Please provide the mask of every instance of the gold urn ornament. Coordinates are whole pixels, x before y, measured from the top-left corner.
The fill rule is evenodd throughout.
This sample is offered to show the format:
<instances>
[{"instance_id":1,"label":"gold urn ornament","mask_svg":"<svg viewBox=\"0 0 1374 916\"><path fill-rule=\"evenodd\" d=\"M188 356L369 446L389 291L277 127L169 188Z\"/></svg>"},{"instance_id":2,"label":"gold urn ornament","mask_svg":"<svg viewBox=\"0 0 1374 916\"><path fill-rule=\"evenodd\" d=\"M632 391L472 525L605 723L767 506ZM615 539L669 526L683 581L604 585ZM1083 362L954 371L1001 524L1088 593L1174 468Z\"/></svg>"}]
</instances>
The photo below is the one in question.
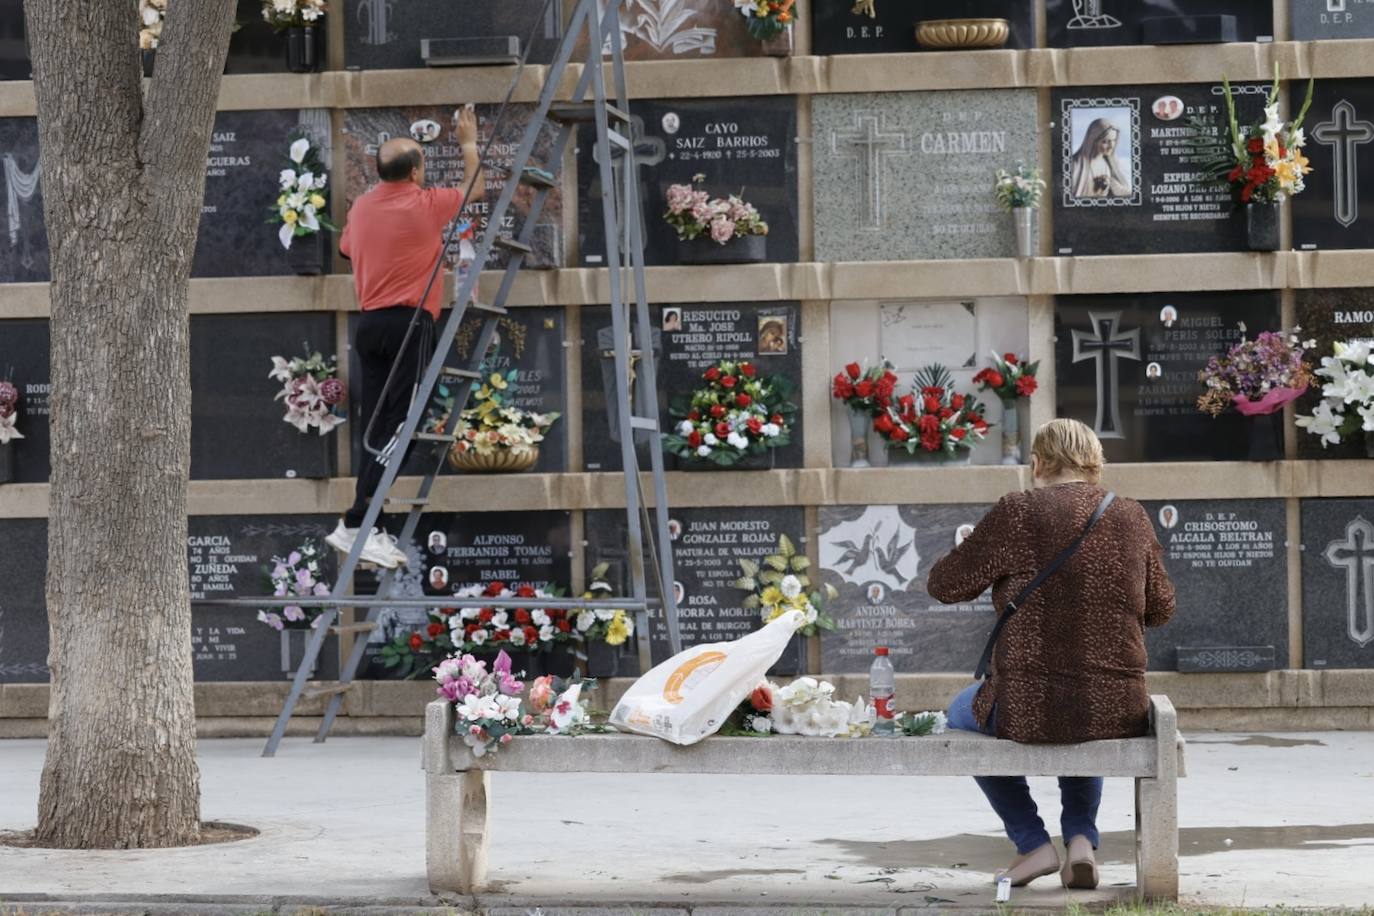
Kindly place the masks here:
<instances>
[{"instance_id":1,"label":"gold urn ornament","mask_svg":"<svg viewBox=\"0 0 1374 916\"><path fill-rule=\"evenodd\" d=\"M936 50L977 49L989 49L1000 48L1007 42L1010 32L1008 20L997 18L970 18L933 20L919 22L916 27L916 40L921 47Z\"/></svg>"},{"instance_id":2,"label":"gold urn ornament","mask_svg":"<svg viewBox=\"0 0 1374 916\"><path fill-rule=\"evenodd\" d=\"M449 451L448 460L451 467L458 471L468 473L511 473L527 471L537 463L539 456L539 449L536 447L517 451L509 449L498 449L485 453L480 453L471 448L461 451L455 448Z\"/></svg>"}]
</instances>

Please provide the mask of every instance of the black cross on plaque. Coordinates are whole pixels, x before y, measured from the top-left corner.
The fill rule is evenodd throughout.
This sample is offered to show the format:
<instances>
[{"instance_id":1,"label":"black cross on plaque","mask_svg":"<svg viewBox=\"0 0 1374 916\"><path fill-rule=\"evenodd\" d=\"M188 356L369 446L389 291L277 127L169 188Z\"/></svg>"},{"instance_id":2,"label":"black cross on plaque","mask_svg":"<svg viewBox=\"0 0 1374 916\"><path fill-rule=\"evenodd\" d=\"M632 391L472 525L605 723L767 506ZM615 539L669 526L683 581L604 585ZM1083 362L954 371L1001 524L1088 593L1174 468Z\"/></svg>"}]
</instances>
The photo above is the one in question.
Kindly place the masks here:
<instances>
[{"instance_id":1,"label":"black cross on plaque","mask_svg":"<svg viewBox=\"0 0 1374 916\"><path fill-rule=\"evenodd\" d=\"M661 164L666 157L666 142L660 137L647 135L643 118L632 114L629 138L633 145L635 172L633 180L640 181L640 169ZM615 184L614 192L622 203L625 177L624 168L625 153L618 147L612 151L612 167ZM640 223L640 239L648 239L643 206L632 218L637 218ZM597 200L601 192L598 169L589 192L589 199ZM599 164L598 152L593 148L592 161ZM596 256L585 259L592 264ZM641 199L643 194L641 182Z\"/></svg>"},{"instance_id":2,"label":"black cross on plaque","mask_svg":"<svg viewBox=\"0 0 1374 916\"><path fill-rule=\"evenodd\" d=\"M1358 219L1359 196L1357 158L1357 146L1374 141L1374 124L1358 119L1354 106L1348 100L1341 100L1332 109L1331 120L1315 125L1311 136L1322 145L1333 147L1334 218L1343 228L1353 225Z\"/></svg>"},{"instance_id":3,"label":"black cross on plaque","mask_svg":"<svg viewBox=\"0 0 1374 916\"><path fill-rule=\"evenodd\" d=\"M1140 330L1120 331L1119 326L1121 315L1120 311L1108 313L1089 312L1092 331L1073 330L1072 335L1072 362L1076 363L1090 359L1096 362L1097 401L1094 431L1102 438L1125 438L1120 425L1118 395L1118 361L1122 359L1140 360Z\"/></svg>"},{"instance_id":4,"label":"black cross on plaque","mask_svg":"<svg viewBox=\"0 0 1374 916\"><path fill-rule=\"evenodd\" d=\"M1358 516L1347 525L1345 540L1331 541L1323 555L1331 566L1345 571L1347 584L1347 624L1349 637L1362 648L1374 641L1374 525Z\"/></svg>"}]
</instances>

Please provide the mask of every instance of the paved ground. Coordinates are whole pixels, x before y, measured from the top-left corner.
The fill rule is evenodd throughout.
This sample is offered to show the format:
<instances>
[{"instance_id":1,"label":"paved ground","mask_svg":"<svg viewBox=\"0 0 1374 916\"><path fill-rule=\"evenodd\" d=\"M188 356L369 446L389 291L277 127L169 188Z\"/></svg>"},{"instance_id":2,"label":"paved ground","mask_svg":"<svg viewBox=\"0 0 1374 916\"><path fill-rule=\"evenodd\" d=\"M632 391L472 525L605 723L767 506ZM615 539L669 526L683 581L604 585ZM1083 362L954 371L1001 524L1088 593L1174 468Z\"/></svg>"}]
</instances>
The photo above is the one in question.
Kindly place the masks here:
<instances>
[{"instance_id":1,"label":"paved ground","mask_svg":"<svg viewBox=\"0 0 1374 916\"><path fill-rule=\"evenodd\" d=\"M991 873L1011 851L971 779L938 779L495 775L491 872L496 889L476 902L488 907L629 902L672 906L813 904L912 907L992 904ZM0 848L0 902L47 900L169 899L434 903L425 890L419 739L343 738L324 745L288 739L275 759L261 759L259 740L201 741L204 818L253 825L262 836L238 843L168 851L62 852ZM1183 895L1191 902L1222 905L1353 907L1374 904L1370 862L1374 843L1374 733L1309 733L1296 735L1191 735L1180 802ZM1014 904L1060 906L1128 893L1133 880L1131 783L1109 779L1101 815L1104 894L1070 896L1049 878L1015 894ZM40 741L0 741L0 830L32 827L43 746ZM1038 783L1037 793L1057 815L1052 783Z\"/></svg>"}]
</instances>

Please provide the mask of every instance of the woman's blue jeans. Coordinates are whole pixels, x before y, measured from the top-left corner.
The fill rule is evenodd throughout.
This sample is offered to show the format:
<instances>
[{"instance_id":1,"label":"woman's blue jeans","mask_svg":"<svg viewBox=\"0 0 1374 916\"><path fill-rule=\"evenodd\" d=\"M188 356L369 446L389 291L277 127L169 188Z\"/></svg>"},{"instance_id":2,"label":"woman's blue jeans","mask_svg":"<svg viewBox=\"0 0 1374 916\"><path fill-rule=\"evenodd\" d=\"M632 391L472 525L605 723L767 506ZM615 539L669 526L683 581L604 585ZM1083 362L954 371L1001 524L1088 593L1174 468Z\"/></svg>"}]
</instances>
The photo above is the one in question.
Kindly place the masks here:
<instances>
[{"instance_id":1,"label":"woman's blue jeans","mask_svg":"<svg viewBox=\"0 0 1374 916\"><path fill-rule=\"evenodd\" d=\"M1021 854L1026 854L1049 842L1050 837L1040 816L1024 776L974 777L996 813L1002 820L1007 834ZM1099 843L1096 819L1102 795L1103 781L1102 777L1059 777L1062 810L1061 829L1065 844L1075 836L1084 835L1096 850ZM973 699L980 685L974 684L964 690L953 700L947 714L949 728L993 734L993 729L981 729L973 713Z\"/></svg>"}]
</instances>

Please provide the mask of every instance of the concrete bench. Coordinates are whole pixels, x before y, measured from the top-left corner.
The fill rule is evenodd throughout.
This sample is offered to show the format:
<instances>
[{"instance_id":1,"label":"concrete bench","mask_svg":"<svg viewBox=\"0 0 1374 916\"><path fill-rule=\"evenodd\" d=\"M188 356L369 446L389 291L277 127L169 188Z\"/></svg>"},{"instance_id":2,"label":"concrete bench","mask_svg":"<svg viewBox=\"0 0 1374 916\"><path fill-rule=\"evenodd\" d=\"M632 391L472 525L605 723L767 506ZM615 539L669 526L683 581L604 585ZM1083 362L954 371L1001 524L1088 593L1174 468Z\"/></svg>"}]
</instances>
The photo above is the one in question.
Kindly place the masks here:
<instances>
[{"instance_id":1,"label":"concrete bench","mask_svg":"<svg viewBox=\"0 0 1374 916\"><path fill-rule=\"evenodd\" d=\"M997 775L1130 777L1135 778L1137 897L1176 901L1178 894L1177 778L1183 773L1183 742L1177 731L1176 712L1166 696L1151 697L1152 735L1135 739L1107 740L1074 745L1025 745L966 732L916 738L825 739L777 736L766 739L711 737L691 747L679 747L655 738L616 734L518 737L496 754L476 759L455 732L452 707L442 700L428 704L423 742L423 763L426 774L426 851L428 882L432 893L475 893L485 884L489 838L489 774L493 772L588 773L659 773L777 775L779 760L805 760L808 774L912 776L921 775L954 776Z\"/></svg>"}]
</instances>

